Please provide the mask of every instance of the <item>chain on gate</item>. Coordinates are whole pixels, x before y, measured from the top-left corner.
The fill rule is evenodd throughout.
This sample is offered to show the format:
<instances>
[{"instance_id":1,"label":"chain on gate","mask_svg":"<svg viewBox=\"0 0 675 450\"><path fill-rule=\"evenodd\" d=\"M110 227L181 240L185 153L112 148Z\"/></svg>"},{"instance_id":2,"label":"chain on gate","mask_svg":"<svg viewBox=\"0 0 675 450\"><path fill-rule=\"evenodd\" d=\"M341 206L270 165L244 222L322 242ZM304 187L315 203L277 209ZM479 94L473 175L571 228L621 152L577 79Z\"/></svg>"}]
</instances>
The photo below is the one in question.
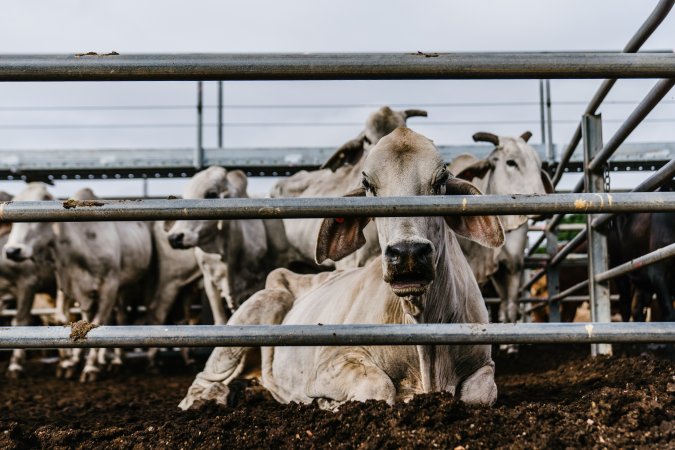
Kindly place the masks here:
<instances>
[{"instance_id":1,"label":"chain on gate","mask_svg":"<svg viewBox=\"0 0 675 450\"><path fill-rule=\"evenodd\" d=\"M610 172L610 163L608 160L603 167L604 190L605 193L611 193ZM610 230L614 227L614 218L610 219L607 224L607 229Z\"/></svg>"}]
</instances>

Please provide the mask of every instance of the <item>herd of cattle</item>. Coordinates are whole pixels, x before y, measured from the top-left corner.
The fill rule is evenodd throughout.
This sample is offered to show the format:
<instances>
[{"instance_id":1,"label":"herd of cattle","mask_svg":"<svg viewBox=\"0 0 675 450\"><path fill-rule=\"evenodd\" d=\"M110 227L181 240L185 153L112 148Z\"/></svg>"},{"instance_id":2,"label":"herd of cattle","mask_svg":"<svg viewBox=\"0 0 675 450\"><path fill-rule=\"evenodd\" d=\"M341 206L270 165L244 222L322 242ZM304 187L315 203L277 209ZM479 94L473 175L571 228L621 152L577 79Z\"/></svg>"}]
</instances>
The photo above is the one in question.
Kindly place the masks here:
<instances>
[{"instance_id":1,"label":"herd of cattle","mask_svg":"<svg viewBox=\"0 0 675 450\"><path fill-rule=\"evenodd\" d=\"M53 294L56 304L55 323L69 323L71 306L79 305L83 319L98 325L130 323L164 324L177 305L188 305L205 292L215 324L420 323L487 323L490 319L480 290L490 282L501 299L498 319L506 323L519 321L519 302L529 221L533 216L453 216L445 217L297 219L279 220L196 220L169 222L29 223L0 224L0 302L17 302L12 326L31 324L31 311L37 293ZM324 408L333 408L348 400L380 399L392 403L421 392L448 390L467 403L489 405L497 399L490 345L421 347L310 347L216 348L197 377L179 407L188 408L210 400L227 402L229 384L235 377L258 376L266 389L280 402L319 400ZM528 144L529 131L518 137L501 137L488 133L475 133L474 140L492 143L495 147L484 160L464 154L447 165L432 141L406 127L407 118L427 115L421 110L394 111L384 106L369 116L364 130L342 146L319 170L300 172L277 183L270 195L277 197L398 196L508 194L545 194L555 191L535 149ZM675 241L675 213L619 214L609 229L610 262L613 266ZM675 319L672 302L675 291L675 264L672 259L632 273L617 282L622 320L644 320L644 311L656 293L656 308L666 320ZM184 189L183 198L199 199L247 197L247 178L242 171L211 167L196 174ZM104 366L120 366L122 350L93 349L87 352L62 350L58 373L70 379L82 367L80 381L94 381ZM13 200L37 201L54 199L43 183L30 183ZM14 350L7 370L10 377L22 373L26 353ZM84 188L73 196L74 201L95 201L95 194ZM142 319L131 314L140 303L147 309ZM0 202L12 197L0 192ZM672 181L661 189L674 189Z\"/></svg>"}]
</instances>

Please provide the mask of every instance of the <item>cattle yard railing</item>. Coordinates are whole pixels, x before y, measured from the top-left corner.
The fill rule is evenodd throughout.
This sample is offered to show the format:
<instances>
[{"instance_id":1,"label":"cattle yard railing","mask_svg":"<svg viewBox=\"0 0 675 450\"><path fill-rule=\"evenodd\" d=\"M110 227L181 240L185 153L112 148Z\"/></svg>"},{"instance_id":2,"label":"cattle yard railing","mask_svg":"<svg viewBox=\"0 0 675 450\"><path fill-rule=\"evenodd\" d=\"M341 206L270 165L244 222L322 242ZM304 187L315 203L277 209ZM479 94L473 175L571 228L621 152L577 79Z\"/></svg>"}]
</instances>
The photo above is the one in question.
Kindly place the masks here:
<instances>
[{"instance_id":1,"label":"cattle yard railing","mask_svg":"<svg viewBox=\"0 0 675 450\"><path fill-rule=\"evenodd\" d=\"M117 200L17 201L0 202L0 222L69 222L114 220L119 221L187 220L196 219L208 220L243 219L354 217L399 217L465 215L529 215L559 213L575 213L670 212L675 211L675 192L599 194L500 195L451 195L404 197L240 198L210 199L135 200L131 201Z\"/></svg>"},{"instance_id":2,"label":"cattle yard railing","mask_svg":"<svg viewBox=\"0 0 675 450\"><path fill-rule=\"evenodd\" d=\"M658 322L642 323L623 323L496 324L436 324L376 325L360 324L338 325L203 325L143 326L102 326L90 330L84 338L71 338L69 327L0 327L0 349L23 348L132 347L263 346L366 345L510 344L601 343L665 343L675 341L675 323Z\"/></svg>"},{"instance_id":3,"label":"cattle yard railing","mask_svg":"<svg viewBox=\"0 0 675 450\"><path fill-rule=\"evenodd\" d=\"M549 222L545 230L526 254L532 255L546 239L549 265L537 273L521 287L522 291L526 291L539 279L547 275L547 304L550 308L550 319L556 321L560 319L559 302L579 290L589 286L592 315L596 320L609 320L610 313L609 300L609 287L602 278L598 278L598 272L607 268L607 249L606 236L599 230L614 216L607 213L589 220L587 229L579 233L562 248L558 249L556 231L565 214L556 214ZM675 84L675 78L659 80L655 85L603 147L601 133L601 118L594 115L617 80L609 78L601 85L589 104L569 144L563 152L552 181L557 185L580 141L584 138L584 176L576 185L572 191L603 192L608 187L609 171L609 159L630 134L668 93ZM560 265L576 248L589 241L589 279L559 293L559 275ZM662 0L626 46L624 52L636 52L672 9L674 1ZM675 159L648 180L635 188L633 192L656 190L675 175ZM638 269L640 265L632 261L621 266L623 275ZM664 254L663 248L637 259L648 261ZM611 353L611 348L607 346L592 346L593 353ZM590 129L583 133L584 123ZM604 180L601 171L605 169Z\"/></svg>"},{"instance_id":4,"label":"cattle yard railing","mask_svg":"<svg viewBox=\"0 0 675 450\"><path fill-rule=\"evenodd\" d=\"M0 81L104 81L249 80L482 79L606 79L588 107L581 126L567 148L554 179L557 184L572 153L583 138L586 166L584 183L592 193L557 194L545 196L509 196L316 199L155 200L127 202L11 202L0 205L0 221L156 220L161 219L380 216L466 214L523 214L608 213L675 210L675 193L602 194L600 170L615 150L675 84L675 54L635 53L673 7L673 0L662 0L622 53L494 53L324 54L109 55L90 54L68 55L13 55L0 57ZM626 342L675 342L675 323L596 323L608 320L609 291L599 283L612 274L606 271L607 244L588 219L587 228L591 243L589 250L592 324L482 324L249 326L167 326L101 327L91 330L85 340L71 339L67 327L0 328L0 348L64 347L155 346L355 345L584 342L589 343ZM662 78L603 149L599 117L592 116L618 78ZM563 217L556 216L547 227L549 254L556 253L554 229ZM611 353L611 347L594 347L594 354ZM549 299L557 294L555 285L549 292ZM549 279L558 279L555 271L549 271ZM673 249L666 248L660 251L663 255ZM581 182L574 191L581 191Z\"/></svg>"}]
</instances>

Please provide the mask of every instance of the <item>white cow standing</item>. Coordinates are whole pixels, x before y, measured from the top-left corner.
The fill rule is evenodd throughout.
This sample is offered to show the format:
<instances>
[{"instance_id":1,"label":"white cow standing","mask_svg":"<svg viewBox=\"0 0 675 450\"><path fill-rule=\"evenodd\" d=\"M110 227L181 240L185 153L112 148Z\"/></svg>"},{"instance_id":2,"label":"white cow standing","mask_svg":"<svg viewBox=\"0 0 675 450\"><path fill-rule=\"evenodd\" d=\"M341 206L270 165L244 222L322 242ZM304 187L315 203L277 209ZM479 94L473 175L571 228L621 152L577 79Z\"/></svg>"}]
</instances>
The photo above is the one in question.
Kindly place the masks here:
<instances>
[{"instance_id":1,"label":"white cow standing","mask_svg":"<svg viewBox=\"0 0 675 450\"><path fill-rule=\"evenodd\" d=\"M485 159L479 160L471 155L460 155L449 165L449 170L459 178L470 181L486 194L504 195L519 194L541 194L552 193L554 189L546 172L542 170L539 155L533 147L526 143L532 135L529 131L517 138L498 136L490 133L480 132L473 135L474 142L484 141L494 144L495 148ZM518 319L518 300L524 265L525 250L527 245L528 217L523 215L499 216L506 234L504 247L496 249L488 249L468 240L460 239L460 244L480 286L491 280L500 298L499 321L515 323Z\"/></svg>"},{"instance_id":2,"label":"white cow standing","mask_svg":"<svg viewBox=\"0 0 675 450\"><path fill-rule=\"evenodd\" d=\"M311 276L294 275L287 271L275 272L268 277L268 287L245 302L229 321L227 325L260 324L318 324L488 323L488 314L478 286L455 236L460 235L490 247L502 246L504 235L498 219L493 216L450 216L436 217L376 218L379 242L385 253L364 267ZM308 402L318 399L323 407L333 408L346 401L375 399L393 403L419 393L448 390L469 404L492 405L497 395L490 345L420 345L416 346L285 347L262 347L261 352L262 383L279 402ZM450 176L439 153L432 141L402 126L382 139L368 154L363 165L362 186L352 196L475 195L481 194L472 184ZM250 348L219 348L214 350L203 372L198 375L179 407L186 409L200 404L206 400L226 401L229 383L242 373L248 359L258 350ZM320 262L328 258L337 261L354 252L366 242L363 233L369 218L323 219L318 235L316 258Z\"/></svg>"},{"instance_id":3,"label":"white cow standing","mask_svg":"<svg viewBox=\"0 0 675 450\"><path fill-rule=\"evenodd\" d=\"M54 263L58 288L66 300L61 302L65 314L72 302L79 302L83 318L97 325L108 325L114 318L113 314L116 310L118 321L123 321L126 306L135 299L142 298L143 283L151 264L153 249L150 223L130 221L123 222L15 223L4 250L7 257L15 261L24 261L44 250L50 251ZM31 183L14 199L24 201L54 200L43 183ZM99 351L92 349L88 354L85 366L81 375L81 381L94 381L100 372ZM61 369L70 374L80 358L76 351L71 361L62 361ZM88 188L75 193L74 200L92 201L96 198ZM121 351L116 351L113 365L121 365ZM81 207L97 207L84 202Z\"/></svg>"},{"instance_id":4,"label":"white cow standing","mask_svg":"<svg viewBox=\"0 0 675 450\"><path fill-rule=\"evenodd\" d=\"M264 220L252 219L248 220L200 220L178 221L169 224L168 240L173 248L180 249L195 249L195 254L204 277L205 288L216 324L224 324L232 311L236 310L240 304L254 293L263 288L267 274L276 267L288 267L291 263L303 259L287 242L283 221L276 219ZM193 177L185 188L183 197L189 199L247 198L247 179L244 173L238 170L230 171L218 166L213 166L200 172ZM229 307L225 309L224 303Z\"/></svg>"},{"instance_id":5,"label":"white cow standing","mask_svg":"<svg viewBox=\"0 0 675 450\"><path fill-rule=\"evenodd\" d=\"M342 145L320 169L315 171L302 171L278 182L271 191L271 197L322 197L339 196L359 186L364 160L369 151L380 139L399 127L405 126L408 117L427 117L427 111L412 109L397 112L384 105L369 116L365 124L365 129L355 138ZM307 259L314 258L314 245L313 236L316 236L321 225L321 219L283 219L289 242ZM330 261L323 264L329 267L345 268L362 266L380 254L375 227L371 225L364 231L368 243L351 256L342 260L336 264Z\"/></svg>"},{"instance_id":6,"label":"white cow standing","mask_svg":"<svg viewBox=\"0 0 675 450\"><path fill-rule=\"evenodd\" d=\"M36 294L40 292L53 294L55 290L55 283L54 273L50 265L46 254L36 254L33 259L20 262L16 262L9 259L4 252L0 252L0 311L4 309L6 301L14 301L16 305L16 314L12 319L12 326L26 326L32 323L31 312ZM6 372L7 378L17 378L23 374L26 351L22 349L14 349ZM0 250L5 246L12 227L10 223L0 224ZM7 193L0 191L0 202L11 201L12 197Z\"/></svg>"}]
</instances>

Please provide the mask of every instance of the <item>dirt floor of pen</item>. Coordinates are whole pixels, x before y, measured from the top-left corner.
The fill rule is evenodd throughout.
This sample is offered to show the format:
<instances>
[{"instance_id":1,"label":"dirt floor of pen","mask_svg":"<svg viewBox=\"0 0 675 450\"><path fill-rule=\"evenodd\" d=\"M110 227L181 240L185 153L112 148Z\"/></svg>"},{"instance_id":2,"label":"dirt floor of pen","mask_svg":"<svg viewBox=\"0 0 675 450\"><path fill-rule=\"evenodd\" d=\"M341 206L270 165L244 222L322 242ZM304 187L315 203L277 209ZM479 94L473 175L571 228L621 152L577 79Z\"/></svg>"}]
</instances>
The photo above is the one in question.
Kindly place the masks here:
<instances>
[{"instance_id":1,"label":"dirt floor of pen","mask_svg":"<svg viewBox=\"0 0 675 450\"><path fill-rule=\"evenodd\" d=\"M587 347L542 346L522 347L518 357L496 357L499 398L494 408L471 408L458 403L448 394L422 395L405 404L390 406L381 402L347 403L336 413L320 410L314 405L278 404L262 395L245 393L236 405L227 407L211 404L194 411L182 412L176 407L195 375L176 361L170 362L158 373L148 373L139 362L129 363L123 372L91 384L54 379L52 366L32 362L24 379L3 381L0 391L0 448L308 448L544 448L594 447L600 448L653 447L675 447L675 366L671 351L656 354L633 347L619 349L613 357L589 358Z\"/></svg>"}]
</instances>

